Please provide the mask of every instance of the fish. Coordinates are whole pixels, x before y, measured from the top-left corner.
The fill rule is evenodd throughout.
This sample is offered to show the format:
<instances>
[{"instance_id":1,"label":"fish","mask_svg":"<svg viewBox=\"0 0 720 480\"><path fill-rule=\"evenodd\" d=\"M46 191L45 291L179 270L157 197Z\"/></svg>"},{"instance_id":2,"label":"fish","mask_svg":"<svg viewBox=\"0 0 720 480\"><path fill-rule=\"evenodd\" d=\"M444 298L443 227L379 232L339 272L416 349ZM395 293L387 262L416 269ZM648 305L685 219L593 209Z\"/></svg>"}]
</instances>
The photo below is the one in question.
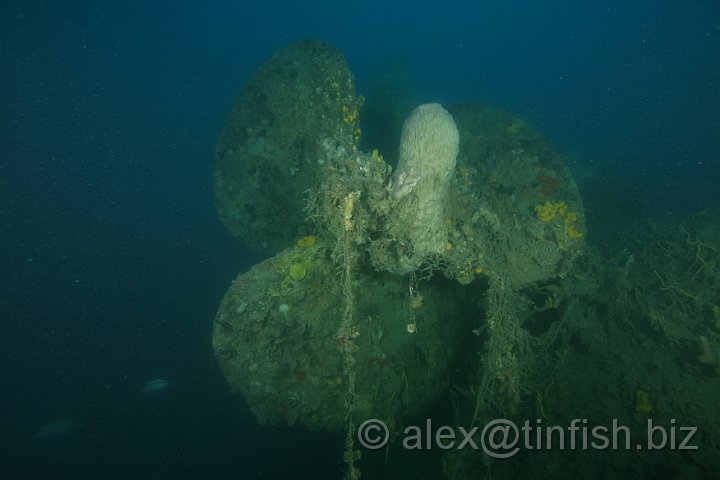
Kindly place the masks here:
<instances>
[{"instance_id":1,"label":"fish","mask_svg":"<svg viewBox=\"0 0 720 480\"><path fill-rule=\"evenodd\" d=\"M41 441L60 437L68 435L81 427L80 423L70 419L62 419L47 424L37 429L33 435L33 439L36 441Z\"/></svg>"},{"instance_id":2,"label":"fish","mask_svg":"<svg viewBox=\"0 0 720 480\"><path fill-rule=\"evenodd\" d=\"M166 391L170 387L172 383L168 380L163 378L156 378L147 381L141 385L140 391L144 393L157 393Z\"/></svg>"}]
</instances>

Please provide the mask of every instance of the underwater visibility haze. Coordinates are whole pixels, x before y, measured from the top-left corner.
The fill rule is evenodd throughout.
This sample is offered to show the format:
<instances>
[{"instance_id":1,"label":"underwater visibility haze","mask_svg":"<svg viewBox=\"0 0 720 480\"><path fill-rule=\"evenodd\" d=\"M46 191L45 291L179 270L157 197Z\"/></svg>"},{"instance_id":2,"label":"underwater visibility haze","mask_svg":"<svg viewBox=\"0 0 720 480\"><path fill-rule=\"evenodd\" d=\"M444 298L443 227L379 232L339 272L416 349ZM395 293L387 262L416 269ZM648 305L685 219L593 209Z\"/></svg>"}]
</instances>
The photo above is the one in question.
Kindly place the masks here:
<instances>
[{"instance_id":1,"label":"underwater visibility haze","mask_svg":"<svg viewBox=\"0 0 720 480\"><path fill-rule=\"evenodd\" d=\"M0 203L2 270L0 295L0 478L260 478L479 479L483 478L720 479L720 168L720 5L713 1L512 2L214 2L4 2L0 7Z\"/></svg>"}]
</instances>

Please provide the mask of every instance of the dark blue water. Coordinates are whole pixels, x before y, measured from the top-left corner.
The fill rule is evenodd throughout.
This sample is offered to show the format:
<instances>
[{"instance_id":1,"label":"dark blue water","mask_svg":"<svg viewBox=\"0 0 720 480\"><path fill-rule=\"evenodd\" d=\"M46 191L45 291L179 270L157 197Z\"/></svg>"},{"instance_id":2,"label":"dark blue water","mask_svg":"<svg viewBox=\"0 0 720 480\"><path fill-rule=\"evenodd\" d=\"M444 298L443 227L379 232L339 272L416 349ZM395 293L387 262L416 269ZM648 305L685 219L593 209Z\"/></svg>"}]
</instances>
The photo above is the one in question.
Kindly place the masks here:
<instances>
[{"instance_id":1,"label":"dark blue water","mask_svg":"<svg viewBox=\"0 0 720 480\"><path fill-rule=\"evenodd\" d=\"M345 54L361 92L386 63L400 60L413 83L408 95L414 102L484 101L525 118L571 158L570 168L595 169L598 192L625 189L638 194L647 213L696 211L720 204L720 4L714 1L567 1L405 2L264 2L57 2L3 1L0 9L0 478L225 478L338 477L342 463L342 440L337 437L258 427L241 400L230 393L213 359L210 336L214 312L232 278L262 258L242 248L221 225L212 206L211 175L213 147L231 104L253 71L274 51L299 38L312 36L328 40ZM76 422L74 430L43 443L32 440L36 429L61 418ZM149 395L139 392L143 382L160 376L173 382L166 391Z\"/></svg>"}]
</instances>

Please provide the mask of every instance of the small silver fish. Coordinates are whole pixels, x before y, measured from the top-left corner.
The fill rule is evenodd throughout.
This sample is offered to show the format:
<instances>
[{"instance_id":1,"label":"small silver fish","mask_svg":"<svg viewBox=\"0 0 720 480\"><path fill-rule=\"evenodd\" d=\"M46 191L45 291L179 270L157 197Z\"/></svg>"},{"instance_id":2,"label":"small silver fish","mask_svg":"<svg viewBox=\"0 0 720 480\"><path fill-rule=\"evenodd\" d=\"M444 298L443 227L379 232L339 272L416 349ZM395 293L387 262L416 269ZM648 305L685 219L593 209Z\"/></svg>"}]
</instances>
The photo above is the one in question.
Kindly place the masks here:
<instances>
[{"instance_id":1,"label":"small silver fish","mask_svg":"<svg viewBox=\"0 0 720 480\"><path fill-rule=\"evenodd\" d=\"M141 385L140 391L144 393L154 393L163 392L169 388L171 384L171 381L161 378L156 378L147 381Z\"/></svg>"},{"instance_id":2,"label":"small silver fish","mask_svg":"<svg viewBox=\"0 0 720 480\"><path fill-rule=\"evenodd\" d=\"M62 419L47 424L39 428L33 435L33 440L40 441L55 438L67 435L76 430L81 426L81 424L71 419Z\"/></svg>"}]
</instances>

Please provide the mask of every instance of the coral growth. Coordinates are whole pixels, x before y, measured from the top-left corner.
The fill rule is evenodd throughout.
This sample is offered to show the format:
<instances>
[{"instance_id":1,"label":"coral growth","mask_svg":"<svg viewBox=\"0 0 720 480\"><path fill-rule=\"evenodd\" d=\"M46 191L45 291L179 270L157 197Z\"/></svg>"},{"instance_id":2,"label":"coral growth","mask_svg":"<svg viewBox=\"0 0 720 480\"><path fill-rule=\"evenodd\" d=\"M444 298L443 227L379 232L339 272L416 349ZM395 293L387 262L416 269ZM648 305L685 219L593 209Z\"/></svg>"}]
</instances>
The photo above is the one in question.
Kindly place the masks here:
<instances>
[{"instance_id":1,"label":"coral growth","mask_svg":"<svg viewBox=\"0 0 720 480\"><path fill-rule=\"evenodd\" d=\"M574 225L578 219L577 214L573 212L569 212L566 202L562 201L557 202L547 201L544 204L535 206L534 210L538 219L546 223L550 222L556 218L560 218L565 225L567 225L566 232L568 238L573 239L579 239L583 237L582 231Z\"/></svg>"}]
</instances>

